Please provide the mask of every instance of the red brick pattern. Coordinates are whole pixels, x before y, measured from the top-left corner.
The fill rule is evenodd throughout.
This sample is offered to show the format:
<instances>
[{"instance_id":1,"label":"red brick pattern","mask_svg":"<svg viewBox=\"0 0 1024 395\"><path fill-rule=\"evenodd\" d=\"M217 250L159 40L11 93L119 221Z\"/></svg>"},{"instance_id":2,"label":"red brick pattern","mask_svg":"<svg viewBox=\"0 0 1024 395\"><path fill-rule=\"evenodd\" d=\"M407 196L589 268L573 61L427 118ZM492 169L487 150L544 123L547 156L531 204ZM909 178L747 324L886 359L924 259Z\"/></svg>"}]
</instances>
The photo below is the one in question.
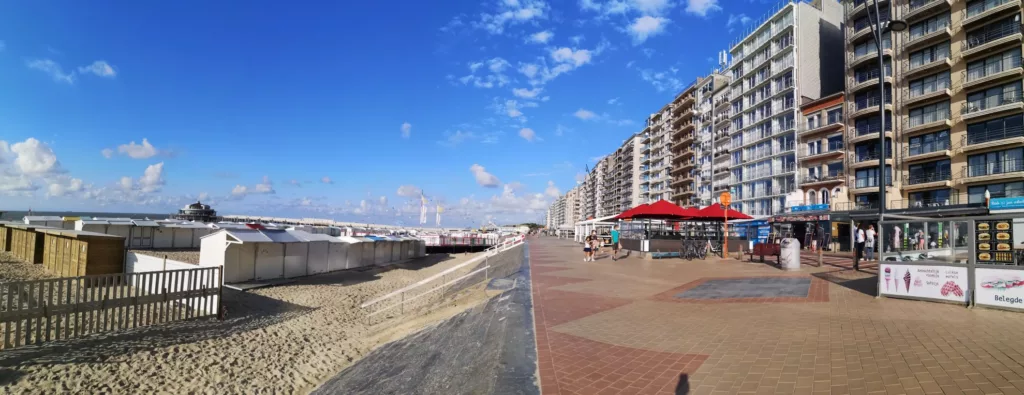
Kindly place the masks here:
<instances>
[{"instance_id":1,"label":"red brick pattern","mask_svg":"<svg viewBox=\"0 0 1024 395\"><path fill-rule=\"evenodd\" d=\"M741 303L792 303L815 302L826 302L829 300L828 291L828 282L817 278L811 277L810 289L807 297L785 297L763 298L739 298L717 299L687 299L677 298L676 295L696 287L710 280L744 279L749 277L716 277L714 278L702 278L665 292L656 295L651 299L663 301L681 303L708 304ZM780 275L771 277L807 277L806 273L795 275Z\"/></svg>"}]
</instances>

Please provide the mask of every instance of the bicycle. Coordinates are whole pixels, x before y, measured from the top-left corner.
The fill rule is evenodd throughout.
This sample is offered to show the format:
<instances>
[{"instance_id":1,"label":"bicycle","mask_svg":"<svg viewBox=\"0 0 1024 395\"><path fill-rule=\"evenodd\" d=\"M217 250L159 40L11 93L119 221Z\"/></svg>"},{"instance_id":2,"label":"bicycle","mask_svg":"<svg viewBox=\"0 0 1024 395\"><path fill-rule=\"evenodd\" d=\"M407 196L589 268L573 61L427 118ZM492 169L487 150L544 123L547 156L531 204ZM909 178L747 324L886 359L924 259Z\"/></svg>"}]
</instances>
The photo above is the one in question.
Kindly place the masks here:
<instances>
[{"instance_id":1,"label":"bicycle","mask_svg":"<svg viewBox=\"0 0 1024 395\"><path fill-rule=\"evenodd\" d=\"M718 255L719 257L723 257L722 243L716 240L708 240L707 244L707 248L711 253L713 255Z\"/></svg>"},{"instance_id":2,"label":"bicycle","mask_svg":"<svg viewBox=\"0 0 1024 395\"><path fill-rule=\"evenodd\" d=\"M683 240L680 250L680 257L684 259L691 260L696 258L701 259L706 259L709 243L703 243L699 240Z\"/></svg>"}]
</instances>

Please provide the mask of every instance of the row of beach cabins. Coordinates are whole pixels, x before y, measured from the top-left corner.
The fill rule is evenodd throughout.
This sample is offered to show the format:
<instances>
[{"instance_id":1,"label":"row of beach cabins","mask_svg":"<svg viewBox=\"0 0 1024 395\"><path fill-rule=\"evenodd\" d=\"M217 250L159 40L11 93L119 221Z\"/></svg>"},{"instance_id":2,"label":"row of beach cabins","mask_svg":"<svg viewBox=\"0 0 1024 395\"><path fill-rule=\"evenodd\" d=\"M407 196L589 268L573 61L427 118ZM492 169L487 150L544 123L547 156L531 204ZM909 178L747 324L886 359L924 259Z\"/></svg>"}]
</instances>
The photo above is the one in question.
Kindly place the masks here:
<instances>
[{"instance_id":1,"label":"row of beach cabins","mask_svg":"<svg viewBox=\"0 0 1024 395\"><path fill-rule=\"evenodd\" d=\"M54 275L65 277L99 274L131 273L203 267L222 267L226 284L283 279L372 266L385 266L425 256L428 248L456 244L487 246L496 244L501 236L487 233L407 234L371 235L329 226L225 223L207 223L121 218L91 218L25 217L23 222L0 222L0 250L11 252L19 260L42 265ZM196 258L182 261L167 258L164 251L173 251Z\"/></svg>"}]
</instances>

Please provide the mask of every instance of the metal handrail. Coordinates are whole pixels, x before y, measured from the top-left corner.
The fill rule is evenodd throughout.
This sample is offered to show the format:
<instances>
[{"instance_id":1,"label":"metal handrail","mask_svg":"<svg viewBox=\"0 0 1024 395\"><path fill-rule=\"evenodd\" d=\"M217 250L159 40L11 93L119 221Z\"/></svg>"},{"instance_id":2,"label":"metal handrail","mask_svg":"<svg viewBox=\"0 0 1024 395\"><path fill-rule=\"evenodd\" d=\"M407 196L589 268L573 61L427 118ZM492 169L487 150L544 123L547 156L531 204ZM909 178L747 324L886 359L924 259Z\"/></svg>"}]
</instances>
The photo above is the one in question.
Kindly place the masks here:
<instances>
[{"instance_id":1,"label":"metal handrail","mask_svg":"<svg viewBox=\"0 0 1024 395\"><path fill-rule=\"evenodd\" d=\"M908 144L904 149L904 157L907 157L926 154L936 152L953 149L952 144L948 138L945 140L936 140L929 142L917 144Z\"/></svg>"},{"instance_id":2,"label":"metal handrail","mask_svg":"<svg viewBox=\"0 0 1024 395\"><path fill-rule=\"evenodd\" d=\"M968 200L968 196L965 194L953 194L943 198L917 199L899 199L889 201L889 209L929 208L934 208L967 204Z\"/></svg>"},{"instance_id":3,"label":"metal handrail","mask_svg":"<svg viewBox=\"0 0 1024 395\"><path fill-rule=\"evenodd\" d=\"M980 1L974 2L968 5L964 10L964 20L967 20L977 16L987 11L1001 6L1010 2L1012 0L1001 0L998 4L994 4L990 5L987 1Z\"/></svg>"},{"instance_id":4,"label":"metal handrail","mask_svg":"<svg viewBox=\"0 0 1024 395\"><path fill-rule=\"evenodd\" d=\"M968 50L979 47L1002 38L1016 34L1021 33L1021 25L1016 23L1010 23L991 30L985 30L982 34L973 36L969 35L962 44L962 50Z\"/></svg>"},{"instance_id":5,"label":"metal handrail","mask_svg":"<svg viewBox=\"0 0 1024 395\"><path fill-rule=\"evenodd\" d=\"M988 163L977 165L969 165L962 170L966 173L966 177L975 177L1020 172L1024 172L1024 160L1018 159L1004 159L992 163Z\"/></svg>"},{"instance_id":6,"label":"metal handrail","mask_svg":"<svg viewBox=\"0 0 1024 395\"><path fill-rule=\"evenodd\" d=\"M967 146L965 145L977 144L1017 137L1024 137L1024 126L1016 126L1014 127L1006 127L999 129L972 134L969 132L962 137L962 145Z\"/></svg>"},{"instance_id":7,"label":"metal handrail","mask_svg":"<svg viewBox=\"0 0 1024 395\"><path fill-rule=\"evenodd\" d=\"M919 174L906 174L903 178L904 183L908 185L912 185L942 181L948 181L952 180L952 172L948 170L939 170L941 171L936 171Z\"/></svg>"},{"instance_id":8,"label":"metal handrail","mask_svg":"<svg viewBox=\"0 0 1024 395\"><path fill-rule=\"evenodd\" d=\"M964 115L983 111L1005 105L1024 102L1024 96L1019 92L1014 92L1009 94L1002 94L995 97L995 103L990 103L991 97L987 97L983 100L976 102L968 102L962 103L961 110L961 114Z\"/></svg>"},{"instance_id":9,"label":"metal handrail","mask_svg":"<svg viewBox=\"0 0 1024 395\"><path fill-rule=\"evenodd\" d=\"M983 60L979 62L984 66L978 69L971 70L969 64L967 69L962 71L961 74L965 81L970 82L996 74L1008 71L1012 69L1022 67L1022 56L1018 55L1007 58L1003 58L995 64L999 66L999 70L989 70L989 65ZM978 62L971 62L976 64Z\"/></svg>"}]
</instances>

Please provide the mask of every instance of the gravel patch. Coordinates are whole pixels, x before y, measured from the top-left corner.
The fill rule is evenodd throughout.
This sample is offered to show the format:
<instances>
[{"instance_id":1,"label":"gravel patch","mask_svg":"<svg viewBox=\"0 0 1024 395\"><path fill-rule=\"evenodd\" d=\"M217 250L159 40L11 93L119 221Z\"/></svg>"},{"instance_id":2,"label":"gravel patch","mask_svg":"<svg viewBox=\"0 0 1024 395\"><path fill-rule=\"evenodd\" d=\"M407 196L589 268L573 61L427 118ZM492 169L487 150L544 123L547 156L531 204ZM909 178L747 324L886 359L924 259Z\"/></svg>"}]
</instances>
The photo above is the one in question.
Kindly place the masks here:
<instances>
[{"instance_id":1,"label":"gravel patch","mask_svg":"<svg viewBox=\"0 0 1024 395\"><path fill-rule=\"evenodd\" d=\"M225 321L209 320L186 321L115 334L102 338L89 338L48 345L41 348L0 352L0 375L6 393L187 393L210 394L241 393L307 393L387 340L399 336L396 324L367 326L365 313L359 304L430 276L472 258L475 254L451 256L436 254L410 263L360 272L348 271L301 278L296 283L246 292L224 290ZM407 333L417 331L420 327L400 329Z\"/></svg>"}]
</instances>

